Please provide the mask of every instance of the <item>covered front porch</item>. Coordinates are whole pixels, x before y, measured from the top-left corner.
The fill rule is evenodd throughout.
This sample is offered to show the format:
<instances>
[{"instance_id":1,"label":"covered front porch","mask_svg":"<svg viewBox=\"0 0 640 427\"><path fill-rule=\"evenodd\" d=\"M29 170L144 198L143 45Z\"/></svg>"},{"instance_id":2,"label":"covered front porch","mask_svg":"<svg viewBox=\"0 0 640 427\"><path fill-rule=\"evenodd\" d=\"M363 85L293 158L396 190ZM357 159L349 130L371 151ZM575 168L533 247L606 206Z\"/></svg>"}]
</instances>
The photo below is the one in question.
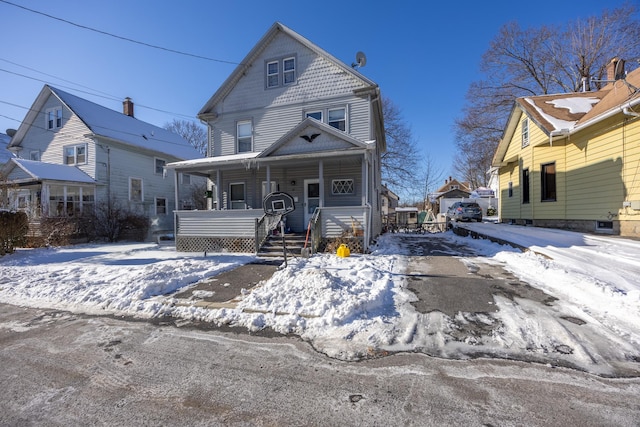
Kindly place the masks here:
<instances>
[{"instance_id":1,"label":"covered front porch","mask_svg":"<svg viewBox=\"0 0 640 427\"><path fill-rule=\"evenodd\" d=\"M291 196L295 204L295 210L283 217L285 233L309 234L309 245L312 251L322 251L335 239L347 239L353 251L360 252L366 251L377 227L370 198L374 191L368 185L372 174L370 150L365 148L325 152L261 157L256 153L207 158L167 165L176 171L175 180L179 179L179 174L196 174L205 176L209 179L207 211L190 211L180 210L175 212L175 226L176 248L180 251L211 252L258 252L282 218L265 215L263 197L273 192L285 192ZM177 191L176 197L179 201L181 196Z\"/></svg>"}]
</instances>

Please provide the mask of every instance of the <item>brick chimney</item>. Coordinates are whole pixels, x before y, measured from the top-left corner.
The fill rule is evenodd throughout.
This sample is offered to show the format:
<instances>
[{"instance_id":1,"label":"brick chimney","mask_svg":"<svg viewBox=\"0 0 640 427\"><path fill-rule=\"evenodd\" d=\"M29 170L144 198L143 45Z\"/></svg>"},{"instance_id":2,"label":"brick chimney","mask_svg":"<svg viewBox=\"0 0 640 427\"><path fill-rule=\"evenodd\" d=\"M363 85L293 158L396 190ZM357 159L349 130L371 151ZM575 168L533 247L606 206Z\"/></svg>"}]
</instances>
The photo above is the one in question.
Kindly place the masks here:
<instances>
[{"instance_id":1,"label":"brick chimney","mask_svg":"<svg viewBox=\"0 0 640 427\"><path fill-rule=\"evenodd\" d=\"M123 114L128 115L126 116L134 117L134 105L131 99L132 98L126 97L124 101L123 102Z\"/></svg>"},{"instance_id":2,"label":"brick chimney","mask_svg":"<svg viewBox=\"0 0 640 427\"><path fill-rule=\"evenodd\" d=\"M624 73L625 65L625 61L616 57L609 62L606 67L607 75L607 81L613 81L618 80L624 78L625 72Z\"/></svg>"}]
</instances>

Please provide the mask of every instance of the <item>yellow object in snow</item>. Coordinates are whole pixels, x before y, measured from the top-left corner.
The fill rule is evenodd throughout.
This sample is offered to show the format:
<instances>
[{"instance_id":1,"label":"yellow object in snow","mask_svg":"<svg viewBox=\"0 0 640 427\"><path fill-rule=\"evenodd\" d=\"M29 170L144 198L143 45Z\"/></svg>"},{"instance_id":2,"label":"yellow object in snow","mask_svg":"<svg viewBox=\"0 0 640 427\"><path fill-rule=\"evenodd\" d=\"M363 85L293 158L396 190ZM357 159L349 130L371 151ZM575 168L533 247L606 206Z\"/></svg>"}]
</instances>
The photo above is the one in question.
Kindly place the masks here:
<instances>
[{"instance_id":1,"label":"yellow object in snow","mask_svg":"<svg viewBox=\"0 0 640 427\"><path fill-rule=\"evenodd\" d=\"M340 257L349 257L350 255L350 251L348 247L344 244L341 244L337 250L336 254Z\"/></svg>"}]
</instances>

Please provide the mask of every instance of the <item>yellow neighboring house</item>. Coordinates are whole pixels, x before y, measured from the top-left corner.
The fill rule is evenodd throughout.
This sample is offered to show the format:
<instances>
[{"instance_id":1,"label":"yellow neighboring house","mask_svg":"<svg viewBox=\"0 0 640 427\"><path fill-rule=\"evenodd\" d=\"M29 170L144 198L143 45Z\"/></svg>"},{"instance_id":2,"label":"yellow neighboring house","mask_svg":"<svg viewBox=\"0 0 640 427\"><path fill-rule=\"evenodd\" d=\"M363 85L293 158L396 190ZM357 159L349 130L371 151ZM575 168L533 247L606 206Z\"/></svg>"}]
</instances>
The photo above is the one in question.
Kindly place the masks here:
<instances>
[{"instance_id":1,"label":"yellow neighboring house","mask_svg":"<svg viewBox=\"0 0 640 427\"><path fill-rule=\"evenodd\" d=\"M640 68L624 76L624 60L613 59L608 65L606 86L597 91L517 98L493 160L493 166L499 173L500 220L504 222L587 232L599 232L640 238Z\"/></svg>"}]
</instances>

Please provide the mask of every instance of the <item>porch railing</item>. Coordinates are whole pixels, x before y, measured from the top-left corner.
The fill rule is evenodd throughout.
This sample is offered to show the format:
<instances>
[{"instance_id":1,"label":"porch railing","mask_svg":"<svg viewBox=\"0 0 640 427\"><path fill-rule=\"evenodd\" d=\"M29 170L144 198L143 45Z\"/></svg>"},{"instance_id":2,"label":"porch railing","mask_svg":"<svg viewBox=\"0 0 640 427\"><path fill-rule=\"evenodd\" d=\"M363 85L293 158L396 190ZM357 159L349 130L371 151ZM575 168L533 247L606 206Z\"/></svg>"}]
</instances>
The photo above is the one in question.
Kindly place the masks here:
<instances>
[{"instance_id":1,"label":"porch railing","mask_svg":"<svg viewBox=\"0 0 640 427\"><path fill-rule=\"evenodd\" d=\"M258 253L269 237L271 233L278 225L282 218L282 215L268 215L264 214L261 218L256 218L255 223L255 252Z\"/></svg>"}]
</instances>

